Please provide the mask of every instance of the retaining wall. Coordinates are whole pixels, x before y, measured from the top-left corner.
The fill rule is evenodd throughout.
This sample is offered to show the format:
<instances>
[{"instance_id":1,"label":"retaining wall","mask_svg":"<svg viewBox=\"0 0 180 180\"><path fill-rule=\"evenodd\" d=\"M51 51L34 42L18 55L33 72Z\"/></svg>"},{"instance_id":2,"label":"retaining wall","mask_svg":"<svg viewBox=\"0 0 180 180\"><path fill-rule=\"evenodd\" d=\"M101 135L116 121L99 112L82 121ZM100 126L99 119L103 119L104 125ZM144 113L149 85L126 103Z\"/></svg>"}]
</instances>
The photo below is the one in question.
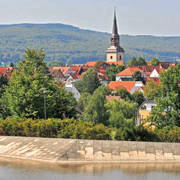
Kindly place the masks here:
<instances>
[{"instance_id":1,"label":"retaining wall","mask_svg":"<svg viewBox=\"0 0 180 180\"><path fill-rule=\"evenodd\" d=\"M138 142L116 141L108 141L86 140L81 140L59 139L42 138L20 137L8 137L0 136L0 157L7 157L20 158L34 160L57 162L67 162L71 161L78 162L110 162L133 161L180 161L180 143L165 143L143 142Z\"/></svg>"}]
</instances>

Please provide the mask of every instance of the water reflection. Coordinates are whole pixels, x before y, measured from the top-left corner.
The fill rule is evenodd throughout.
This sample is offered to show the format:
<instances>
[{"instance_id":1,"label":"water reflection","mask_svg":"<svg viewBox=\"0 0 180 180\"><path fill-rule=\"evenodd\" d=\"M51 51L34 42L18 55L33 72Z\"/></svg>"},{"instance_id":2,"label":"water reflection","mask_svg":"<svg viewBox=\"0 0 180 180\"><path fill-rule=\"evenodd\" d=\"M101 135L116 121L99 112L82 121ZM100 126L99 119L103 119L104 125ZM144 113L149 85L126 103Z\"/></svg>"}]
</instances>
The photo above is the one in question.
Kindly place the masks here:
<instances>
[{"instance_id":1,"label":"water reflection","mask_svg":"<svg viewBox=\"0 0 180 180\"><path fill-rule=\"evenodd\" d=\"M180 175L180 163L164 163L166 162L160 163L115 163L93 164L89 163L83 164L71 164L73 165L66 164L66 165L50 163L43 163L31 161L20 160L4 159L0 158L0 166L7 167L11 167L14 169L22 169L26 171L34 172L47 171L58 172L62 174L76 174L80 173L87 174L101 174L114 171L120 171L124 173L131 174L137 174L141 175L142 174L146 174L152 172L158 172L171 173L175 174Z\"/></svg>"}]
</instances>

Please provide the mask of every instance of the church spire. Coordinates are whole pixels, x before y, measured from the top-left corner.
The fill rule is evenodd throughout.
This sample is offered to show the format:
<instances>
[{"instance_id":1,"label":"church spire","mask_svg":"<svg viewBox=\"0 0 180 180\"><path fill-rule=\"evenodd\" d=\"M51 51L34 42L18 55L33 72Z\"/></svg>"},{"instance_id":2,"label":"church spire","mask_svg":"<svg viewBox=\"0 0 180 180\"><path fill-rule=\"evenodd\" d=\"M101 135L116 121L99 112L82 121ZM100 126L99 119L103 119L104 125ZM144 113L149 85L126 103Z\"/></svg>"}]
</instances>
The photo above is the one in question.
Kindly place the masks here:
<instances>
[{"instance_id":1,"label":"church spire","mask_svg":"<svg viewBox=\"0 0 180 180\"><path fill-rule=\"evenodd\" d=\"M118 35L117 21L116 18L116 10L114 8L114 15L113 28L112 35Z\"/></svg>"},{"instance_id":2,"label":"church spire","mask_svg":"<svg viewBox=\"0 0 180 180\"><path fill-rule=\"evenodd\" d=\"M113 27L111 41L111 45L114 46L118 47L119 45L119 37L117 25L116 14L116 10L114 10L114 14Z\"/></svg>"}]
</instances>

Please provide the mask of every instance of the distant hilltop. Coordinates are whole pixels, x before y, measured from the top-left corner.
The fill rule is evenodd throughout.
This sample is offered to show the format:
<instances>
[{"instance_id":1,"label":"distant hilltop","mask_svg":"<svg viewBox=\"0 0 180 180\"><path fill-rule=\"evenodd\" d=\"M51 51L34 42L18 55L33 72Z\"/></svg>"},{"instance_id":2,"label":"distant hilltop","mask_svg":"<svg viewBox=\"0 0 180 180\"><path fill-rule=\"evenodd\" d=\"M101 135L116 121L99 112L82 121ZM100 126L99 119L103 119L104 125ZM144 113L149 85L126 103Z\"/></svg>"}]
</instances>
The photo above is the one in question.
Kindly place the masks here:
<instances>
[{"instance_id":1,"label":"distant hilltop","mask_svg":"<svg viewBox=\"0 0 180 180\"><path fill-rule=\"evenodd\" d=\"M56 61L71 62L75 64L82 64L88 61L105 60L105 52L109 44L111 34L94 31L81 29L70 25L60 24L16 24L14 25L0 25L0 58L1 66L7 64L11 62L16 63L17 61L22 59L24 52L25 48L43 48L46 52L46 61ZM161 37L146 35L139 35L135 36L127 35L120 35L121 43L126 52L125 57L125 61L127 61L133 56L141 56L148 60L152 58L152 57L156 57L163 61L169 61L174 62L175 59L180 58L180 37Z\"/></svg>"}]
</instances>

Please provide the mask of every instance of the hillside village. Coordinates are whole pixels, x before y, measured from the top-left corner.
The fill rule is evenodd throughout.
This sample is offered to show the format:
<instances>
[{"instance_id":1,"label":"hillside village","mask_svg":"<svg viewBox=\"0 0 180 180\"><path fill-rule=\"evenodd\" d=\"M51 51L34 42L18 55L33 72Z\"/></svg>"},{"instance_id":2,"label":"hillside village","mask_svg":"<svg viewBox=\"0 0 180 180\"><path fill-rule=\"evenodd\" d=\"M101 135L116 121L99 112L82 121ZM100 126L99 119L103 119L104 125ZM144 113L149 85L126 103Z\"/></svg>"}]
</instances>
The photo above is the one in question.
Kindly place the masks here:
<instances>
[{"instance_id":1,"label":"hillside village","mask_svg":"<svg viewBox=\"0 0 180 180\"><path fill-rule=\"evenodd\" d=\"M1 91L0 108L0 134L4 135L56 137L67 138L104 139L155 141L171 141L178 142L180 141L178 133L180 133L179 126L179 83L179 65L168 62L163 62L155 58L147 62L143 57L133 58L126 64L124 60L125 54L125 49L121 46L116 17L116 13L114 13L113 28L110 42L110 46L106 51L106 60L90 61L85 64L75 64L68 66L56 66L48 67L44 61L45 55L44 50L28 49L25 52L25 60L20 61L18 65L11 64L9 68L0 68ZM20 129L20 131L14 131L14 126ZM13 124L10 128L9 123ZM44 118L44 121L40 120Z\"/></svg>"},{"instance_id":2,"label":"hillside village","mask_svg":"<svg viewBox=\"0 0 180 180\"><path fill-rule=\"evenodd\" d=\"M121 99L121 97L114 94L118 91L123 88L127 90L132 96L136 91L144 93L144 89L147 83L151 81L160 86L160 73L166 72L168 68L176 66L174 63L168 62L159 62L155 65L150 61L146 62L145 59L141 58L142 64L137 65L129 64L124 64L124 57L125 51L120 45L120 37L118 33L118 29L117 25L116 14L114 13L113 27L111 41L111 46L107 49L106 54L106 61L102 61L102 60L94 62L94 61L83 64L75 64L70 66L50 67L49 72L57 82L61 83L61 86L64 86L66 90L72 93L77 101L81 98L81 94L75 86L76 82L82 79L84 73L90 68L94 69L97 73L98 79L100 83L106 85L113 92L112 95L106 97L108 100L115 99ZM151 106L154 107L155 103L154 101L149 104L147 104L149 99L147 99L147 103L143 102L151 107L146 109L148 110L143 112L139 110L140 113L138 118L144 119L148 117L152 109L150 104L154 104ZM7 68L0 68L0 76L5 76L9 79L15 67L11 67ZM112 67L121 67L119 73L114 73L114 79L108 77L107 70ZM135 77L135 73L139 75L139 77Z\"/></svg>"}]
</instances>

